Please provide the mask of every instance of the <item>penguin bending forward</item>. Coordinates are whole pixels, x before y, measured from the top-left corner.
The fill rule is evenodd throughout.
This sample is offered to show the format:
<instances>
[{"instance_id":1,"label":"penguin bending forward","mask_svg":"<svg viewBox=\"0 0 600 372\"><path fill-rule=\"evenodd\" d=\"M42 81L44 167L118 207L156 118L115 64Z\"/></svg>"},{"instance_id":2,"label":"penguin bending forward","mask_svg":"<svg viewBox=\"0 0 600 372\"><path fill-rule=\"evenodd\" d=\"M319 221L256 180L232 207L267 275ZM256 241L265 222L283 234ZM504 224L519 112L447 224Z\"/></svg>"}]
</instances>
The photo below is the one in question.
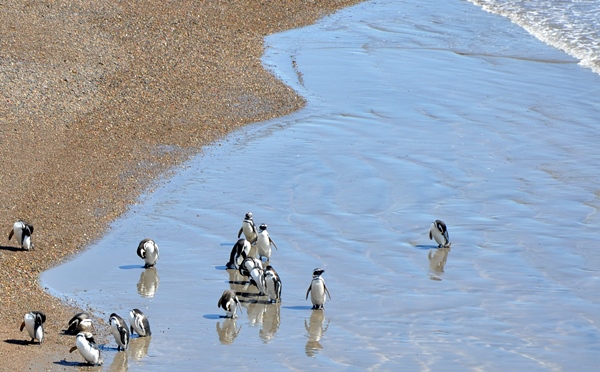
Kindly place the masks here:
<instances>
[{"instance_id":1,"label":"penguin bending forward","mask_svg":"<svg viewBox=\"0 0 600 372\"><path fill-rule=\"evenodd\" d=\"M433 239L438 243L438 248L446 247L450 247L451 243L449 240L449 236L448 231L446 225L443 221L439 220L435 220L431 225L429 235L430 240Z\"/></svg>"},{"instance_id":2,"label":"penguin bending forward","mask_svg":"<svg viewBox=\"0 0 600 372\"><path fill-rule=\"evenodd\" d=\"M226 269L238 269L243 260L247 257L250 251L251 247L250 242L243 238L241 238L236 242L232 248L229 261L226 265Z\"/></svg>"},{"instance_id":3,"label":"penguin bending forward","mask_svg":"<svg viewBox=\"0 0 600 372\"><path fill-rule=\"evenodd\" d=\"M31 236L34 230L34 226L22 220L19 220L14 223L13 227L8 236L9 242L14 235L18 243L22 249L29 250L34 248L33 244L31 241Z\"/></svg>"},{"instance_id":4,"label":"penguin bending forward","mask_svg":"<svg viewBox=\"0 0 600 372\"><path fill-rule=\"evenodd\" d=\"M141 337L151 336L151 331L149 322L146 316L140 309L134 309L129 312L129 316L130 328L131 334L136 333Z\"/></svg>"},{"instance_id":5,"label":"penguin bending forward","mask_svg":"<svg viewBox=\"0 0 600 372\"><path fill-rule=\"evenodd\" d=\"M241 313L241 305L239 300L235 292L230 289L226 289L222 294L218 302L218 306L226 311L226 318L236 318L237 314L236 313L239 308Z\"/></svg>"},{"instance_id":6,"label":"penguin bending forward","mask_svg":"<svg viewBox=\"0 0 600 372\"><path fill-rule=\"evenodd\" d=\"M112 313L109 318L109 323L111 330L112 335L113 335L118 346L117 349L119 351L123 350L124 352L128 347L130 336L130 332L124 319L115 313Z\"/></svg>"},{"instance_id":7,"label":"penguin bending forward","mask_svg":"<svg viewBox=\"0 0 600 372\"><path fill-rule=\"evenodd\" d=\"M159 258L159 249L157 244L151 239L146 238L141 241L138 246L137 251L137 255L145 261L144 268L149 268L155 266Z\"/></svg>"},{"instance_id":8,"label":"penguin bending forward","mask_svg":"<svg viewBox=\"0 0 600 372\"><path fill-rule=\"evenodd\" d=\"M88 332L79 332L76 337L76 345L69 350L71 354L76 348L88 364L95 365L102 365L103 361L102 362L100 350L93 337L92 333Z\"/></svg>"},{"instance_id":9,"label":"penguin bending forward","mask_svg":"<svg viewBox=\"0 0 600 372\"><path fill-rule=\"evenodd\" d=\"M25 327L28 333L31 338L32 343L37 339L40 345L41 345L44 339L44 333L43 324L46 320L46 316L43 312L37 311L32 311L25 314L24 319L20 327L21 332Z\"/></svg>"}]
</instances>

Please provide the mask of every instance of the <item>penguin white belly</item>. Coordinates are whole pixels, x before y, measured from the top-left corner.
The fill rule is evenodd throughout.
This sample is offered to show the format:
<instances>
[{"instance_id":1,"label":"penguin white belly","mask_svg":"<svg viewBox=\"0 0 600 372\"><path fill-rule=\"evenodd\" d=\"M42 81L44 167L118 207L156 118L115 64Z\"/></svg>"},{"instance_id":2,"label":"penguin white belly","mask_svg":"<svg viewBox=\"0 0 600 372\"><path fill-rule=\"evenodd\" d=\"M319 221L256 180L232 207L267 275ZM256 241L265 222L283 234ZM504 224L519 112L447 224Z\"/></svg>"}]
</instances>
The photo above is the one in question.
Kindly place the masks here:
<instances>
[{"instance_id":1,"label":"penguin white belly","mask_svg":"<svg viewBox=\"0 0 600 372\"><path fill-rule=\"evenodd\" d=\"M243 231L244 234L247 240L251 242L255 240L256 236L256 234L251 223L247 222L244 222L242 227Z\"/></svg>"},{"instance_id":2,"label":"penguin white belly","mask_svg":"<svg viewBox=\"0 0 600 372\"><path fill-rule=\"evenodd\" d=\"M152 265L156 264L157 260L158 260L159 254L157 247L156 248L154 244L148 244L148 248L146 252L146 256L145 261L148 265Z\"/></svg>"},{"instance_id":3,"label":"penguin white belly","mask_svg":"<svg viewBox=\"0 0 600 372\"><path fill-rule=\"evenodd\" d=\"M251 271L250 273L251 277L256 284L260 294L263 295L265 292L264 277L262 269L259 267L254 267Z\"/></svg>"},{"instance_id":4,"label":"penguin white belly","mask_svg":"<svg viewBox=\"0 0 600 372\"><path fill-rule=\"evenodd\" d=\"M35 324L35 318L27 314L24 320L25 324L25 328L32 339L36 339Z\"/></svg>"},{"instance_id":5,"label":"penguin white belly","mask_svg":"<svg viewBox=\"0 0 600 372\"><path fill-rule=\"evenodd\" d=\"M321 306L325 304L325 293L324 284L322 280L314 280L312 285L311 292L311 300L313 304L313 305L317 305Z\"/></svg>"},{"instance_id":6,"label":"penguin white belly","mask_svg":"<svg viewBox=\"0 0 600 372\"><path fill-rule=\"evenodd\" d=\"M25 236L22 243L22 247L26 249L26 250L30 250L31 248L31 237L29 236Z\"/></svg>"},{"instance_id":7,"label":"penguin white belly","mask_svg":"<svg viewBox=\"0 0 600 372\"><path fill-rule=\"evenodd\" d=\"M259 233L258 236L256 244L258 256L260 256L258 258L266 257L268 261L269 260L271 255L271 247L268 234L263 233Z\"/></svg>"}]
</instances>

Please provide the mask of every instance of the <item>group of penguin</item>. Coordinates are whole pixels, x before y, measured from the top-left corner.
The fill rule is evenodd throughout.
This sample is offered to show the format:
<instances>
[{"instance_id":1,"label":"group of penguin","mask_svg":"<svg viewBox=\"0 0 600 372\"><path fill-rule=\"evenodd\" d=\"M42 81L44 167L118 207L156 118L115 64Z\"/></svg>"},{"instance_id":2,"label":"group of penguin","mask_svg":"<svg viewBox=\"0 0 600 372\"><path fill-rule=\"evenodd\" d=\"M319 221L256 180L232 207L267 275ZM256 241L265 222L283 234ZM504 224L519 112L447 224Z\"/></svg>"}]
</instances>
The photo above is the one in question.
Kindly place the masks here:
<instances>
[{"instance_id":1,"label":"group of penguin","mask_svg":"<svg viewBox=\"0 0 600 372\"><path fill-rule=\"evenodd\" d=\"M270 263L272 246L278 249L276 245L269 235L266 224L262 224L257 228L254 222L252 212L247 212L238 233L238 240L232 248L226 268L230 270L238 270L241 275L249 278L250 283L256 287L260 296L267 295L269 303L276 303L281 301L281 295L282 285L281 278ZM316 267L313 271L313 278L306 294L306 300L311 294L312 309L323 309L327 296L332 299L322 276L324 270ZM236 292L226 288L216 305L225 311L227 318L236 318L237 310L241 310L241 304ZM256 258L249 254L253 244L256 248ZM262 263L264 258L266 266Z\"/></svg>"},{"instance_id":2,"label":"group of penguin","mask_svg":"<svg viewBox=\"0 0 600 372\"><path fill-rule=\"evenodd\" d=\"M240 274L250 278L250 282L258 289L260 295L267 295L270 303L281 302L281 278L270 264L271 246L277 247L268 234L266 224L261 224L257 230L251 211L245 214L238 236L238 240L233 246L226 269L239 270ZM91 317L86 313L78 313L68 323L67 334L76 334L76 345L70 349L70 353L77 349L88 364L102 364L100 349L93 338ZM109 326L117 344L117 351L127 350L131 335L135 332L141 337L150 336L151 332L148 318L138 309L134 309L129 312L130 328L124 319L115 313L109 316ZM324 270L316 267L313 271L312 279L306 293L306 300L310 293L313 310L323 310L326 298L331 296L322 276ZM36 339L41 344L44 338L44 325L47 316L41 311L32 311L24 315L20 330L26 329L33 343ZM13 225L8 237L10 241L14 235L22 249L29 250L34 248L30 237L34 230L33 225L19 219ZM138 244L137 255L145 261L144 268L154 267L159 257L159 247L152 239L144 239ZM237 310L241 310L241 304L235 291L227 288L219 299L217 306L225 310L227 318L236 318ZM451 245L446 224L440 220L436 220L430 225L429 238L436 241L438 248L447 247ZM256 245L256 258L250 255L251 246ZM268 264L263 268L263 257Z\"/></svg>"},{"instance_id":3,"label":"group of penguin","mask_svg":"<svg viewBox=\"0 0 600 372\"><path fill-rule=\"evenodd\" d=\"M68 323L67 334L76 335L76 341L70 352L77 350L88 364L98 365L102 364L100 348L95 341L92 332L92 320L88 313L77 313ZM124 319L115 313L111 314L109 318L110 330L118 346L117 351L125 350L128 348L130 338L135 332L140 337L151 336L151 331L149 321L145 314L139 309L132 309L129 313L129 328ZM32 342L37 340L41 345L44 339L44 324L47 316L41 311L32 311L24 315L24 319L20 327L20 331L27 330ZM22 220L18 220L13 225L8 237L9 242L14 235L21 248L28 251L34 248L31 237L34 230L34 226ZM145 261L144 269L155 265L159 256L158 246L152 239L144 239L138 244L137 255Z\"/></svg>"}]
</instances>

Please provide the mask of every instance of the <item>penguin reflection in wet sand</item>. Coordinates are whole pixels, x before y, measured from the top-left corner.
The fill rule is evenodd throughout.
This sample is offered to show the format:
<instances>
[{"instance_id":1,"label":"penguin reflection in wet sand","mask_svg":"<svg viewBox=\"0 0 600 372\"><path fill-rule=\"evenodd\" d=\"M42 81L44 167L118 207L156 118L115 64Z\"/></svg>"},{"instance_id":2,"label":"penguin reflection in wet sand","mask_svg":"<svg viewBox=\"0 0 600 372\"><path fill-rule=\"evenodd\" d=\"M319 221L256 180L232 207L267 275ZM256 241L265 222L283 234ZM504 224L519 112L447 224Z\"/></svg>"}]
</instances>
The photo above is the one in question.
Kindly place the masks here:
<instances>
[{"instance_id":1,"label":"penguin reflection in wet sand","mask_svg":"<svg viewBox=\"0 0 600 372\"><path fill-rule=\"evenodd\" d=\"M20 327L21 332L25 327L31 339L32 344L37 338L40 345L42 344L44 337L44 333L43 324L46 320L46 316L43 312L37 311L32 311L25 314L24 319Z\"/></svg>"},{"instance_id":2,"label":"penguin reflection in wet sand","mask_svg":"<svg viewBox=\"0 0 600 372\"><path fill-rule=\"evenodd\" d=\"M145 261L144 268L149 268L155 266L155 265L159 258L159 249L157 244L151 239L143 239L139 244L137 250L137 255Z\"/></svg>"},{"instance_id":3,"label":"penguin reflection in wet sand","mask_svg":"<svg viewBox=\"0 0 600 372\"><path fill-rule=\"evenodd\" d=\"M235 292L230 289L226 289L222 294L218 302L218 306L226 311L226 318L236 318L237 314L236 313L239 308L241 313L241 304Z\"/></svg>"},{"instance_id":4,"label":"penguin reflection in wet sand","mask_svg":"<svg viewBox=\"0 0 600 372\"><path fill-rule=\"evenodd\" d=\"M255 224L253 220L253 216L251 212L247 212L243 221L242 226L239 231L238 236L238 240L243 232L246 239L253 245L256 241L258 234Z\"/></svg>"},{"instance_id":5,"label":"penguin reflection in wet sand","mask_svg":"<svg viewBox=\"0 0 600 372\"><path fill-rule=\"evenodd\" d=\"M438 248L446 247L450 247L451 244L449 240L449 236L446 225L443 221L439 220L435 220L431 225L429 235L430 240L433 239L438 243Z\"/></svg>"},{"instance_id":6,"label":"penguin reflection in wet sand","mask_svg":"<svg viewBox=\"0 0 600 372\"><path fill-rule=\"evenodd\" d=\"M148 319L143 312L138 309L134 309L129 312L129 318L131 334L136 333L141 337L151 336L151 332L150 325Z\"/></svg>"},{"instance_id":7,"label":"penguin reflection in wet sand","mask_svg":"<svg viewBox=\"0 0 600 372\"><path fill-rule=\"evenodd\" d=\"M14 235L18 243L22 249L29 250L34 248L33 244L31 241L31 236L34 230L34 226L22 220L17 220L14 224L12 229L9 234L8 238L9 242Z\"/></svg>"},{"instance_id":8,"label":"penguin reflection in wet sand","mask_svg":"<svg viewBox=\"0 0 600 372\"><path fill-rule=\"evenodd\" d=\"M235 244L232 248L229 261L226 265L226 269L238 269L240 265L250 252L251 246L250 242L243 238L240 238Z\"/></svg>"},{"instance_id":9,"label":"penguin reflection in wet sand","mask_svg":"<svg viewBox=\"0 0 600 372\"><path fill-rule=\"evenodd\" d=\"M109 324L111 329L112 336L113 335L118 346L117 349L119 351L123 350L124 352L128 347L130 336L130 332L124 319L115 313L111 313L109 320Z\"/></svg>"},{"instance_id":10,"label":"penguin reflection in wet sand","mask_svg":"<svg viewBox=\"0 0 600 372\"><path fill-rule=\"evenodd\" d=\"M256 244L259 259L265 257L268 262L270 259L272 249L270 248L272 244L277 250L278 248L270 237L267 231L267 225L262 223L259 227L259 231Z\"/></svg>"},{"instance_id":11,"label":"penguin reflection in wet sand","mask_svg":"<svg viewBox=\"0 0 600 372\"><path fill-rule=\"evenodd\" d=\"M92 333L88 332L79 332L76 337L76 345L69 350L71 354L76 348L88 364L97 365L102 365L103 362L101 358L101 354L99 348L94 339Z\"/></svg>"},{"instance_id":12,"label":"penguin reflection in wet sand","mask_svg":"<svg viewBox=\"0 0 600 372\"><path fill-rule=\"evenodd\" d=\"M313 277L310 285L308 288L306 295L306 299L308 299L309 292L311 295L311 300L313 305L312 310L320 310L324 309L324 304L326 300L326 294L331 301L331 297L324 280L321 276L324 270L319 268L313 269Z\"/></svg>"},{"instance_id":13,"label":"penguin reflection in wet sand","mask_svg":"<svg viewBox=\"0 0 600 372\"><path fill-rule=\"evenodd\" d=\"M268 265L264 272L266 291L270 303L276 303L281 301L281 296L282 284L279 275L271 265Z\"/></svg>"},{"instance_id":14,"label":"penguin reflection in wet sand","mask_svg":"<svg viewBox=\"0 0 600 372\"><path fill-rule=\"evenodd\" d=\"M88 313L83 312L75 315L69 320L68 324L68 328L66 333L72 335L76 335L81 332L90 332L92 328L92 321Z\"/></svg>"}]
</instances>

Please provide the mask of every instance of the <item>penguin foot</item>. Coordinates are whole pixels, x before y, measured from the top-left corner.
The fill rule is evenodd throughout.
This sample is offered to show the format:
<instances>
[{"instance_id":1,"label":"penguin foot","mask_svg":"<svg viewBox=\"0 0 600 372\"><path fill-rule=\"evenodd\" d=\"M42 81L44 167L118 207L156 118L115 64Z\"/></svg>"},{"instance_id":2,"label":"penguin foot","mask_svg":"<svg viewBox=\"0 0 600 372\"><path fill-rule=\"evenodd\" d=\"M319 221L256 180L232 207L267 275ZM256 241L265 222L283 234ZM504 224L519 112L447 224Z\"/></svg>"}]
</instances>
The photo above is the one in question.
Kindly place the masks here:
<instances>
[{"instance_id":1,"label":"penguin foot","mask_svg":"<svg viewBox=\"0 0 600 372\"><path fill-rule=\"evenodd\" d=\"M229 261L226 265L226 269L237 269L235 264L230 262Z\"/></svg>"}]
</instances>

